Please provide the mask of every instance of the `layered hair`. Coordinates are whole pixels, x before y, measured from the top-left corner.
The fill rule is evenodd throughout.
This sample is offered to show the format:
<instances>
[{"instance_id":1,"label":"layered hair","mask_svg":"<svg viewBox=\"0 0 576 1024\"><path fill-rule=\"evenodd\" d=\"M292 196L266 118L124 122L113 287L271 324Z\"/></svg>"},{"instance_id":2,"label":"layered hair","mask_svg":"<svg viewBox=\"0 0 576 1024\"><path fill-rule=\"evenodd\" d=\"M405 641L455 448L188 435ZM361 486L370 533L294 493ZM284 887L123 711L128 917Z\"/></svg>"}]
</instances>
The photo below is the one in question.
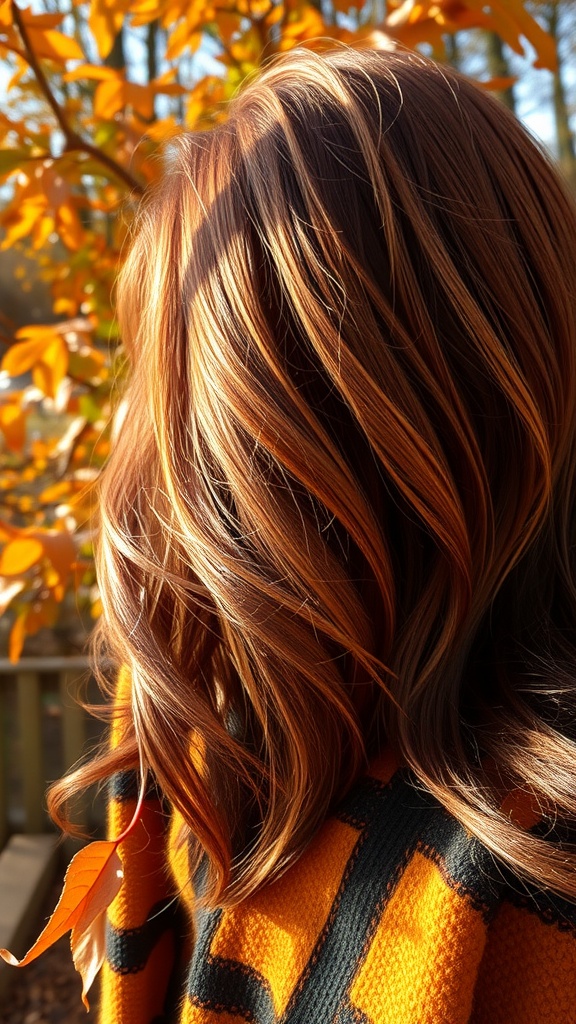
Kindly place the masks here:
<instances>
[{"instance_id":1,"label":"layered hair","mask_svg":"<svg viewBox=\"0 0 576 1024\"><path fill-rule=\"evenodd\" d=\"M386 747L501 861L543 886L576 897L576 852L545 826L530 830L506 810L505 795L519 790L530 796L544 823L576 816L576 607L574 531L576 476L576 212L554 169L514 118L476 85L414 53L342 50L323 54L298 49L276 61L232 102L226 122L209 132L185 134L169 145L163 178L144 200L118 289L118 316L132 367L124 421L102 481L98 573L104 611L96 634L96 667L103 651L132 675L121 743L75 775L73 787L141 762L189 826L191 841L210 866L208 898L222 904L238 901L291 864L373 757ZM52 794L55 815L70 784Z\"/></svg>"}]
</instances>

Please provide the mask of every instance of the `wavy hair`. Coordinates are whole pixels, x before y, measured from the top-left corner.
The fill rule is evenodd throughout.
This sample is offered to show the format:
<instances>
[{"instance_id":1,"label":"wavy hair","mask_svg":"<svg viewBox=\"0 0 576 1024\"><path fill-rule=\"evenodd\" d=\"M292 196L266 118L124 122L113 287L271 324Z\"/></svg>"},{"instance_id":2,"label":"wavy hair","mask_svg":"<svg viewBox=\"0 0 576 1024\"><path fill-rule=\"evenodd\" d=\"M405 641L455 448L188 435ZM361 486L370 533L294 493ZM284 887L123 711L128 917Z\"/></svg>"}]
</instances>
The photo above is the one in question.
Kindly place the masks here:
<instances>
[{"instance_id":1,"label":"wavy hair","mask_svg":"<svg viewBox=\"0 0 576 1024\"><path fill-rule=\"evenodd\" d=\"M516 789L529 794L546 822L576 816L576 604L574 538L576 406L576 213L553 167L511 115L471 82L415 53L342 50L326 54L297 50L281 57L232 101L227 122L209 132L186 134L169 145L163 178L143 202L138 228L118 286L118 316L132 367L125 419L102 481L98 573L104 610L95 641L97 667L103 650L131 672L132 690L121 743L53 791L52 810L63 821L63 798L74 788L141 761L185 820L199 856L208 854L211 901L232 904L289 866L378 750L388 746L455 817L503 862L543 886L576 897L576 852L552 831L525 829L501 804Z\"/></svg>"}]
</instances>

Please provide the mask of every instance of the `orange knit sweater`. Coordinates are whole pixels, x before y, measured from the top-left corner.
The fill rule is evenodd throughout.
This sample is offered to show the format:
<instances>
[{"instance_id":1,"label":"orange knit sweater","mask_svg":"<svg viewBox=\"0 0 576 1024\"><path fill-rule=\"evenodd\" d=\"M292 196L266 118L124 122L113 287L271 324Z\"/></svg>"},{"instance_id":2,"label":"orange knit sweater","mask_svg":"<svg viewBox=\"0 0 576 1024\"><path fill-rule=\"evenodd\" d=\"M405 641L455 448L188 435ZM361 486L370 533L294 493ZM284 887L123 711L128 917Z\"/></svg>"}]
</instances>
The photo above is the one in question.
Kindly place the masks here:
<instances>
[{"instance_id":1,"label":"orange knit sweater","mask_svg":"<svg viewBox=\"0 0 576 1024\"><path fill-rule=\"evenodd\" d=\"M569 1024L576 1021L576 907L516 880L427 793L403 770L396 770L383 759L353 789L336 813L328 819L299 861L286 874L232 910L199 911L193 924L187 849L177 844L180 823L175 815L168 821L157 797L147 799L139 825L122 846L126 881L110 909L100 1015L101 1024L438 1024ZM111 802L111 828L116 836L130 819L135 805L135 779L128 773L116 777Z\"/></svg>"}]
</instances>

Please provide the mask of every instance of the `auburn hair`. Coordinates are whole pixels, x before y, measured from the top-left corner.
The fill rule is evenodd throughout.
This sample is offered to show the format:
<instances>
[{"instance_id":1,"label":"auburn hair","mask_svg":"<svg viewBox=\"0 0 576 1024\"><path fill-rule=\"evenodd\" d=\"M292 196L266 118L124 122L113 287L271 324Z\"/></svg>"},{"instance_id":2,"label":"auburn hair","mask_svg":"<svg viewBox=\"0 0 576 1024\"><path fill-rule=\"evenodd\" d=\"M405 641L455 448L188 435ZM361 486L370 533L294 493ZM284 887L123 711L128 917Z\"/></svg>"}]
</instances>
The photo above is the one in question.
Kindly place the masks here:
<instances>
[{"instance_id":1,"label":"auburn hair","mask_svg":"<svg viewBox=\"0 0 576 1024\"><path fill-rule=\"evenodd\" d=\"M52 790L51 809L60 822L70 790L140 762L186 821L197 857L208 857L211 901L232 904L284 870L301 854L320 824L381 748L389 747L446 808L503 863L543 886L576 897L576 850L553 826L576 817L576 599L574 539L576 476L576 210L553 167L513 117L475 84L415 53L341 49L332 53L294 50L272 64L231 102L227 121L209 132L185 134L169 144L163 177L145 198L117 290L118 317L132 368L125 417L102 481L97 565L104 611L95 638L95 665L102 675L102 652L131 673L131 704L114 712L125 717L121 742ZM518 789L529 795L543 820L530 830L506 811L505 796Z\"/></svg>"}]
</instances>

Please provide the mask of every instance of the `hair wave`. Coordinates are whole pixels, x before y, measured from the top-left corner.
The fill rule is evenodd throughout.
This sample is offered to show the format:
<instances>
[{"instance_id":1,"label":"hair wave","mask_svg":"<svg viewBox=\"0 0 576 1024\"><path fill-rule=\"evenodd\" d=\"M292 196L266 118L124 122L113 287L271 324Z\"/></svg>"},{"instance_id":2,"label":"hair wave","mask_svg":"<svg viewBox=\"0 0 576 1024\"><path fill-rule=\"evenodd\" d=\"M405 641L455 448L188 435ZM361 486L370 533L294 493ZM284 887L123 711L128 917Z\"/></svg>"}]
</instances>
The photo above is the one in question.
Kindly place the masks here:
<instances>
[{"instance_id":1,"label":"hair wave","mask_svg":"<svg viewBox=\"0 0 576 1024\"><path fill-rule=\"evenodd\" d=\"M212 901L235 902L289 866L374 754L387 744L445 806L502 861L545 887L576 897L576 853L557 837L523 829L500 805L513 788L531 793L546 820L576 816L574 507L576 466L576 214L553 168L512 117L472 83L416 54L344 50L322 55L301 49L282 57L232 102L226 123L208 133L184 135L169 146L165 175L142 204L138 230L118 284L118 313L132 368L125 419L102 482L98 572L104 610L95 643L96 668L103 650L132 674L132 703L120 745L53 791L51 807L58 820L70 789L142 760L209 857Z\"/></svg>"}]
</instances>

